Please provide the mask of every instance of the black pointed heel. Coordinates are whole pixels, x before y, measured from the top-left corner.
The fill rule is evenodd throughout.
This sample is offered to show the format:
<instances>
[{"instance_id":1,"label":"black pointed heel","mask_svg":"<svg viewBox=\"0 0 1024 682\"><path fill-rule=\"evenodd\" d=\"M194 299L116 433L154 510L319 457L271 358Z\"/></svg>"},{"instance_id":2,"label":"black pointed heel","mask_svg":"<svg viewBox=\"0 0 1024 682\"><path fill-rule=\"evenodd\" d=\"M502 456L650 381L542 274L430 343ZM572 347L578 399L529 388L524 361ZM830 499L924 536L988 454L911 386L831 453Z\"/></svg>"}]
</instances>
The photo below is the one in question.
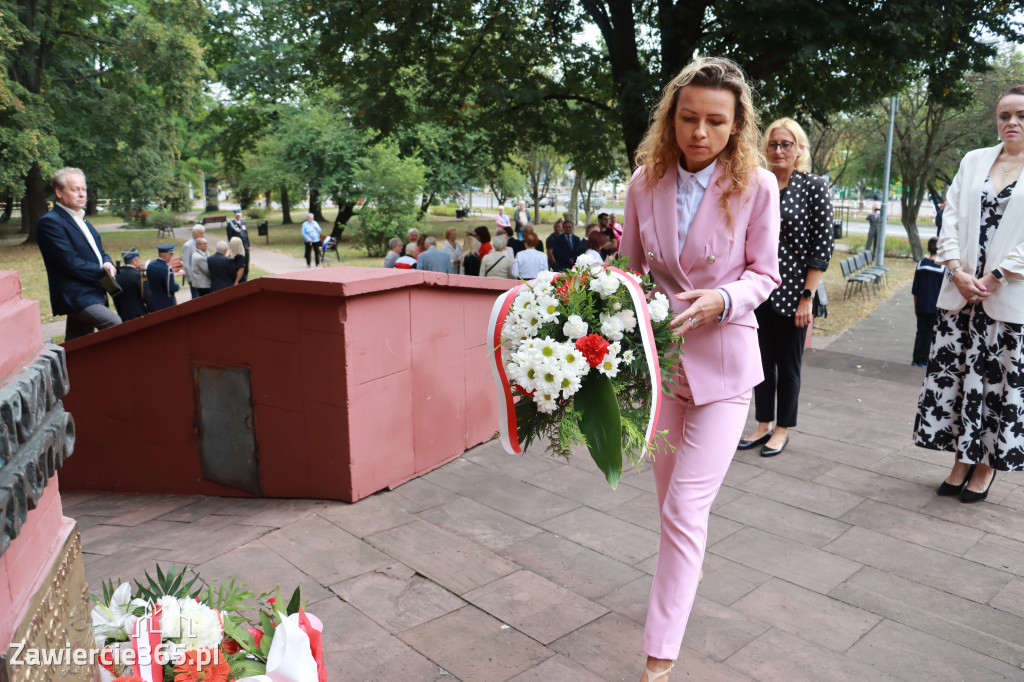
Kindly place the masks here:
<instances>
[{"instance_id":1,"label":"black pointed heel","mask_svg":"<svg viewBox=\"0 0 1024 682\"><path fill-rule=\"evenodd\" d=\"M760 438L752 440L740 440L737 446L737 450L745 450L752 449L757 446L762 445L770 439L774 432L774 430Z\"/></svg>"},{"instance_id":2,"label":"black pointed heel","mask_svg":"<svg viewBox=\"0 0 1024 682\"><path fill-rule=\"evenodd\" d=\"M972 464L969 468L962 483L958 485L949 484L944 480L937 490L937 494L941 496L959 496L966 486L972 476L975 469L976 465Z\"/></svg>"},{"instance_id":3,"label":"black pointed heel","mask_svg":"<svg viewBox=\"0 0 1024 682\"><path fill-rule=\"evenodd\" d=\"M959 498L962 503L971 503L981 501L986 499L996 476L996 472L994 470L992 476L986 489L982 492L975 492L968 489L965 484Z\"/></svg>"}]
</instances>

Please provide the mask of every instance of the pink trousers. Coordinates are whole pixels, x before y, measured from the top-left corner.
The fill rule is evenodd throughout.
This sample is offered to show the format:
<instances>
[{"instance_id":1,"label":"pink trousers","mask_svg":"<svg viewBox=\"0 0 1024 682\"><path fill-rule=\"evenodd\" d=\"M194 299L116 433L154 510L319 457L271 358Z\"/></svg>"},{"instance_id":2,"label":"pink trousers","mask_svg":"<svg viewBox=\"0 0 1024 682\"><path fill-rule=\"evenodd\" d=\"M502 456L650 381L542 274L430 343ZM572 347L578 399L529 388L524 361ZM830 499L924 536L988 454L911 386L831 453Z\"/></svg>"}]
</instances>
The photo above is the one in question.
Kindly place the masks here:
<instances>
[{"instance_id":1,"label":"pink trousers","mask_svg":"<svg viewBox=\"0 0 1024 682\"><path fill-rule=\"evenodd\" d=\"M676 389L677 395L664 395L657 430L668 430L668 442L675 447L674 452L657 452L653 465L661 519L659 556L653 582L641 649L652 658L675 660L678 656L686 624L694 602L704 556L710 510L732 460L748 414L750 391L737 397L701 406L694 405L687 385L683 382Z\"/></svg>"}]
</instances>

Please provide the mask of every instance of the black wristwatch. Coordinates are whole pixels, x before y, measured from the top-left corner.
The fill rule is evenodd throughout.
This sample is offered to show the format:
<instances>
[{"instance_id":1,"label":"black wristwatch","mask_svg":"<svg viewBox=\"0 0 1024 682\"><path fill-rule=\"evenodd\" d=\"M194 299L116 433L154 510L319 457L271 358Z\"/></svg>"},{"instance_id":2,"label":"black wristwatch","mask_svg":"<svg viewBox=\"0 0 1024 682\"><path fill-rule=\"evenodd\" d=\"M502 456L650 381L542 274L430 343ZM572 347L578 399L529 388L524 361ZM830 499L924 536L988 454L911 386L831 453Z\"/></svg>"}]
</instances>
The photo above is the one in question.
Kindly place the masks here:
<instances>
[{"instance_id":1,"label":"black wristwatch","mask_svg":"<svg viewBox=\"0 0 1024 682\"><path fill-rule=\"evenodd\" d=\"M991 270L991 273L995 279L1001 283L1003 283L1005 275L999 268L995 268Z\"/></svg>"},{"instance_id":2,"label":"black wristwatch","mask_svg":"<svg viewBox=\"0 0 1024 682\"><path fill-rule=\"evenodd\" d=\"M805 288L802 292L802 297L806 299L810 299L814 297L814 292L810 289Z\"/></svg>"}]
</instances>

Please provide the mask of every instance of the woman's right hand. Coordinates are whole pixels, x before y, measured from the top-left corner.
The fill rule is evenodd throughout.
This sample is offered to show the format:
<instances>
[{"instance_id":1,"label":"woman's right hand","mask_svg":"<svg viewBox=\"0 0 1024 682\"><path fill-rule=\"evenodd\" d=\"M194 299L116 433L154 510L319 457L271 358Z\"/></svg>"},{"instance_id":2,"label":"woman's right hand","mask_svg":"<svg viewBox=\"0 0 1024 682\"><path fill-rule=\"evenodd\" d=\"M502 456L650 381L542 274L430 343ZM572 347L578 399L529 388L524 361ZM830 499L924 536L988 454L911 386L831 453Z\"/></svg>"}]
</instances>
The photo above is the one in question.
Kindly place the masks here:
<instances>
[{"instance_id":1,"label":"woman's right hand","mask_svg":"<svg viewBox=\"0 0 1024 682\"><path fill-rule=\"evenodd\" d=\"M958 289L959 293L969 302L986 298L990 296L992 292L992 288L987 286L979 279L974 277L962 269L956 271L953 276L953 282Z\"/></svg>"}]
</instances>

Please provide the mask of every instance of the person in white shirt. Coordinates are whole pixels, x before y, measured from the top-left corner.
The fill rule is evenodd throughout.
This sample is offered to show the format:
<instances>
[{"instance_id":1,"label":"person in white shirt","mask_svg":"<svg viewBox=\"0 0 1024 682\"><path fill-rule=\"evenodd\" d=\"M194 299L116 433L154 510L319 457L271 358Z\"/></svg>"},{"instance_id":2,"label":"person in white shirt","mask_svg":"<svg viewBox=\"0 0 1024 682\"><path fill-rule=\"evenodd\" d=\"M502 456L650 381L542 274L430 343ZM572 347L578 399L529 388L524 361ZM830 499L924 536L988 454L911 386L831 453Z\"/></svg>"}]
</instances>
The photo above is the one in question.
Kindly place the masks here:
<instances>
[{"instance_id":1,"label":"person in white shirt","mask_svg":"<svg viewBox=\"0 0 1024 682\"><path fill-rule=\"evenodd\" d=\"M192 276L191 285L194 295L201 296L208 294L210 292L211 284L209 267L207 262L208 252L207 240L201 237L196 240L196 249L192 254L190 260L190 270L193 274Z\"/></svg>"},{"instance_id":2,"label":"person in white shirt","mask_svg":"<svg viewBox=\"0 0 1024 682\"><path fill-rule=\"evenodd\" d=\"M36 238L46 267L52 311L54 315L67 315L65 341L91 333L97 329L105 329L121 323L121 318L107 306L106 289L101 281L117 277L112 258L104 251L99 233L85 218L84 208L87 202L87 188L85 174L78 168L61 168L52 177L52 186L56 196L56 206L41 218L37 226Z\"/></svg>"},{"instance_id":3,"label":"person in white shirt","mask_svg":"<svg viewBox=\"0 0 1024 682\"><path fill-rule=\"evenodd\" d=\"M539 243L539 238L532 230L525 233L524 242L525 248L516 255L511 272L511 277L527 280L535 279L539 273L549 269L549 264L546 254L536 248Z\"/></svg>"},{"instance_id":4,"label":"person in white shirt","mask_svg":"<svg viewBox=\"0 0 1024 682\"><path fill-rule=\"evenodd\" d=\"M196 240L205 237L205 229L203 225L196 224L191 230L192 238L185 243L182 248L182 266L186 274L186 278L190 285L191 297L196 298L201 294L196 291L196 286L193 282L192 269L192 256L196 250ZM209 289L209 283L205 287Z\"/></svg>"},{"instance_id":5,"label":"person in white shirt","mask_svg":"<svg viewBox=\"0 0 1024 682\"><path fill-rule=\"evenodd\" d=\"M460 273L461 260L463 253L463 248L457 241L457 228L451 227L445 231L445 240L441 246L441 251L450 257L452 261L452 271L455 275Z\"/></svg>"}]
</instances>

